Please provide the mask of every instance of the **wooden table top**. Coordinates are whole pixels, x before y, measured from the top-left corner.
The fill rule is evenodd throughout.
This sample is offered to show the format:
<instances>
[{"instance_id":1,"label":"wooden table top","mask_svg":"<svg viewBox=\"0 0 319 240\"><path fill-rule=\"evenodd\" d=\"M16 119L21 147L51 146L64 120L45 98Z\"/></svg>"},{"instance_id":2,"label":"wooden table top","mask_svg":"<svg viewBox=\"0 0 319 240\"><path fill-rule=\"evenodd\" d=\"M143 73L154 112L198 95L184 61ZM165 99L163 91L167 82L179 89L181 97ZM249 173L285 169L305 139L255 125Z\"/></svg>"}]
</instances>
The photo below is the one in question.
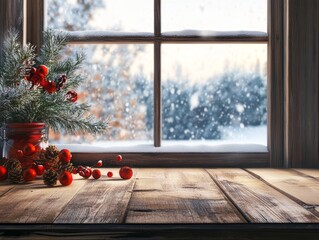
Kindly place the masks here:
<instances>
[{"instance_id":1,"label":"wooden table top","mask_svg":"<svg viewBox=\"0 0 319 240\"><path fill-rule=\"evenodd\" d=\"M129 180L121 180L118 174L118 169L101 169L104 175L100 180L84 179L76 174L73 184L67 187L60 186L52 187L46 187L40 179L28 184L13 185L5 181L0 183L0 223L1 227L19 223L28 224L47 224L60 226L62 224L80 224L84 226L88 224L200 224L206 225L211 224L239 224L243 226L251 226L257 223L262 224L268 223L294 224L305 223L319 226L319 170L285 169L237 169L171 168L134 168L134 177ZM114 178L106 178L106 173L111 170L114 174Z\"/></svg>"}]
</instances>

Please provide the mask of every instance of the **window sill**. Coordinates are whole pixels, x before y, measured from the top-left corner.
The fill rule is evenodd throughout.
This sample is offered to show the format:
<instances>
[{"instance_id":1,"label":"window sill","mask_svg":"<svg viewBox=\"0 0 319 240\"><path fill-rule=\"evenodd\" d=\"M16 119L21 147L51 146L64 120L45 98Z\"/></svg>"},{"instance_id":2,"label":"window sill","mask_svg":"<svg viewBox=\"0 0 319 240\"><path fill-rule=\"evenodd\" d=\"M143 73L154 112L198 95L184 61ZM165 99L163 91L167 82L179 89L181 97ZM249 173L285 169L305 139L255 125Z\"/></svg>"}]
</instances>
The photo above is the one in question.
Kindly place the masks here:
<instances>
[{"instance_id":1,"label":"window sill","mask_svg":"<svg viewBox=\"0 0 319 240\"><path fill-rule=\"evenodd\" d=\"M125 145L123 142L115 144L111 144L107 146L97 146L89 144L65 144L57 145L58 149L67 148L71 150L73 156L72 161L75 165L94 165L99 160L103 160L105 166L109 167L114 166L120 166L127 165L135 167L270 167L269 152L266 146L255 144L217 144L213 145L201 144L192 145L188 144L177 144L165 145L159 148L154 147L151 143L147 144L137 144ZM122 162L115 161L115 155L120 154L124 157Z\"/></svg>"},{"instance_id":2,"label":"window sill","mask_svg":"<svg viewBox=\"0 0 319 240\"><path fill-rule=\"evenodd\" d=\"M260 144L249 144L223 143L225 142L217 143L204 143L201 141L192 141L191 143L188 141L180 141L166 142L164 141L161 147L154 147L152 143L138 142L121 141L119 142L113 142L101 144L56 144L59 149L66 148L72 152L81 153L87 152L102 153L117 153L115 152L122 153L268 153L268 147Z\"/></svg>"}]
</instances>

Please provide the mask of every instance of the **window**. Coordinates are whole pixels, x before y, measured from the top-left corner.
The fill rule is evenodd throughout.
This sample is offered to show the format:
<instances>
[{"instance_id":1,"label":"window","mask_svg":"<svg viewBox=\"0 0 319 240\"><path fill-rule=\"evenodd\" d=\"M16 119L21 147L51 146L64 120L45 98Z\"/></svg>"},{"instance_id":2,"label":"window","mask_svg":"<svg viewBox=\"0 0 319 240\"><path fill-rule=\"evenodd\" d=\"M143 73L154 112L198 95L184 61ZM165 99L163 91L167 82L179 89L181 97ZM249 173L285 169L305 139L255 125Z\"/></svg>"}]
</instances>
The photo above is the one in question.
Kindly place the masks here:
<instances>
[{"instance_id":1,"label":"window","mask_svg":"<svg viewBox=\"0 0 319 240\"><path fill-rule=\"evenodd\" d=\"M267 123L269 132L269 108L272 103L267 92L271 91L269 57L270 38L267 24L271 15L267 12L267 6L277 5L272 1L260 0L222 1L214 0L188 1L148 0L103 0L97 1L57 0L47 0L45 15L47 27L70 31L71 39L69 49L82 49L90 56L86 72L90 89L96 89L90 93L83 91L82 95L93 104L97 116L113 115L112 125L117 126L105 140L132 140L150 143L157 147L180 143L187 144L193 152L210 152L209 148L197 150L191 146L220 142L224 143L253 143L267 145ZM258 156L264 160L269 158L267 147L252 150L251 146L238 148L229 144L228 152L247 152L252 153L261 152ZM72 139L72 142L82 142L82 136ZM168 151L179 152L175 147ZM257 135L263 137L251 140ZM103 83L109 87L103 88Z\"/></svg>"}]
</instances>

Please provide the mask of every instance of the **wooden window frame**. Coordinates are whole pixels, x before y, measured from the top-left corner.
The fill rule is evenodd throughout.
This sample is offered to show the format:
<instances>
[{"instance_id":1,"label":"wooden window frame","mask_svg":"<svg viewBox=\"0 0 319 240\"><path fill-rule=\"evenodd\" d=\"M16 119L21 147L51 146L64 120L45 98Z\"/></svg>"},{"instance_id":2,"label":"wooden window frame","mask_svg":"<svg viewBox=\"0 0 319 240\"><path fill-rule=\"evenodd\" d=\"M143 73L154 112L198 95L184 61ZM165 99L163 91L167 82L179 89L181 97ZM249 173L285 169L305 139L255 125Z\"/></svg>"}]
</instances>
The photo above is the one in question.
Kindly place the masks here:
<instances>
[{"instance_id":1,"label":"wooden window frame","mask_svg":"<svg viewBox=\"0 0 319 240\"><path fill-rule=\"evenodd\" d=\"M154 44L154 147L161 147L161 128L162 124L161 113L161 43L268 43L268 75L267 86L268 90L267 94L268 102L268 138L267 140L268 152L187 152L183 153L179 152L127 152L123 154L127 160L128 164L145 167L149 166L153 167L157 166L162 167L171 166L194 167L202 166L211 167L284 167L283 155L284 143L283 139L284 133L284 97L283 93L284 83L283 78L284 70L283 56L284 4L284 0L268 0L268 34L257 34L233 32L219 32L208 36L177 34L173 36L161 32L161 0L154 0L154 34L120 34L110 36L107 32L99 31L94 31L89 34L80 31L70 33L70 43L150 43ZM42 39L42 32L44 28L44 14L45 4L43 0L26 0L26 5L25 15L26 21L26 28L25 33L27 42L40 46ZM88 150L88 152L74 153L74 157L80 162L84 161L87 163L93 162L99 159L110 159L116 152L92 152Z\"/></svg>"}]
</instances>

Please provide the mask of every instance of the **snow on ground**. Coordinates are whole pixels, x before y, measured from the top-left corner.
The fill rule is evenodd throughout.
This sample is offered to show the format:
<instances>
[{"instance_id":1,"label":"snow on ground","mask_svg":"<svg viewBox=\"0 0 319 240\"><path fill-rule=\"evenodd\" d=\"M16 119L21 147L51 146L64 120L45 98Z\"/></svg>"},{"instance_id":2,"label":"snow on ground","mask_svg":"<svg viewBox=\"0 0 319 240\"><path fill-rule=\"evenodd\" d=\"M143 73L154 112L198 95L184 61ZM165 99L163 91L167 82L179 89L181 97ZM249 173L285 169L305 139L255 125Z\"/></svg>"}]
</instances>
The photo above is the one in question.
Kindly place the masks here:
<instances>
[{"instance_id":1,"label":"snow on ground","mask_svg":"<svg viewBox=\"0 0 319 240\"><path fill-rule=\"evenodd\" d=\"M222 135L222 140L202 140L180 141L162 141L162 147L154 147L152 141L120 141L98 142L94 142L91 144L57 144L59 148L68 148L74 152L117 152L121 153L130 152L267 152L267 126L260 126L258 127L232 128L226 127L221 129Z\"/></svg>"}]
</instances>

